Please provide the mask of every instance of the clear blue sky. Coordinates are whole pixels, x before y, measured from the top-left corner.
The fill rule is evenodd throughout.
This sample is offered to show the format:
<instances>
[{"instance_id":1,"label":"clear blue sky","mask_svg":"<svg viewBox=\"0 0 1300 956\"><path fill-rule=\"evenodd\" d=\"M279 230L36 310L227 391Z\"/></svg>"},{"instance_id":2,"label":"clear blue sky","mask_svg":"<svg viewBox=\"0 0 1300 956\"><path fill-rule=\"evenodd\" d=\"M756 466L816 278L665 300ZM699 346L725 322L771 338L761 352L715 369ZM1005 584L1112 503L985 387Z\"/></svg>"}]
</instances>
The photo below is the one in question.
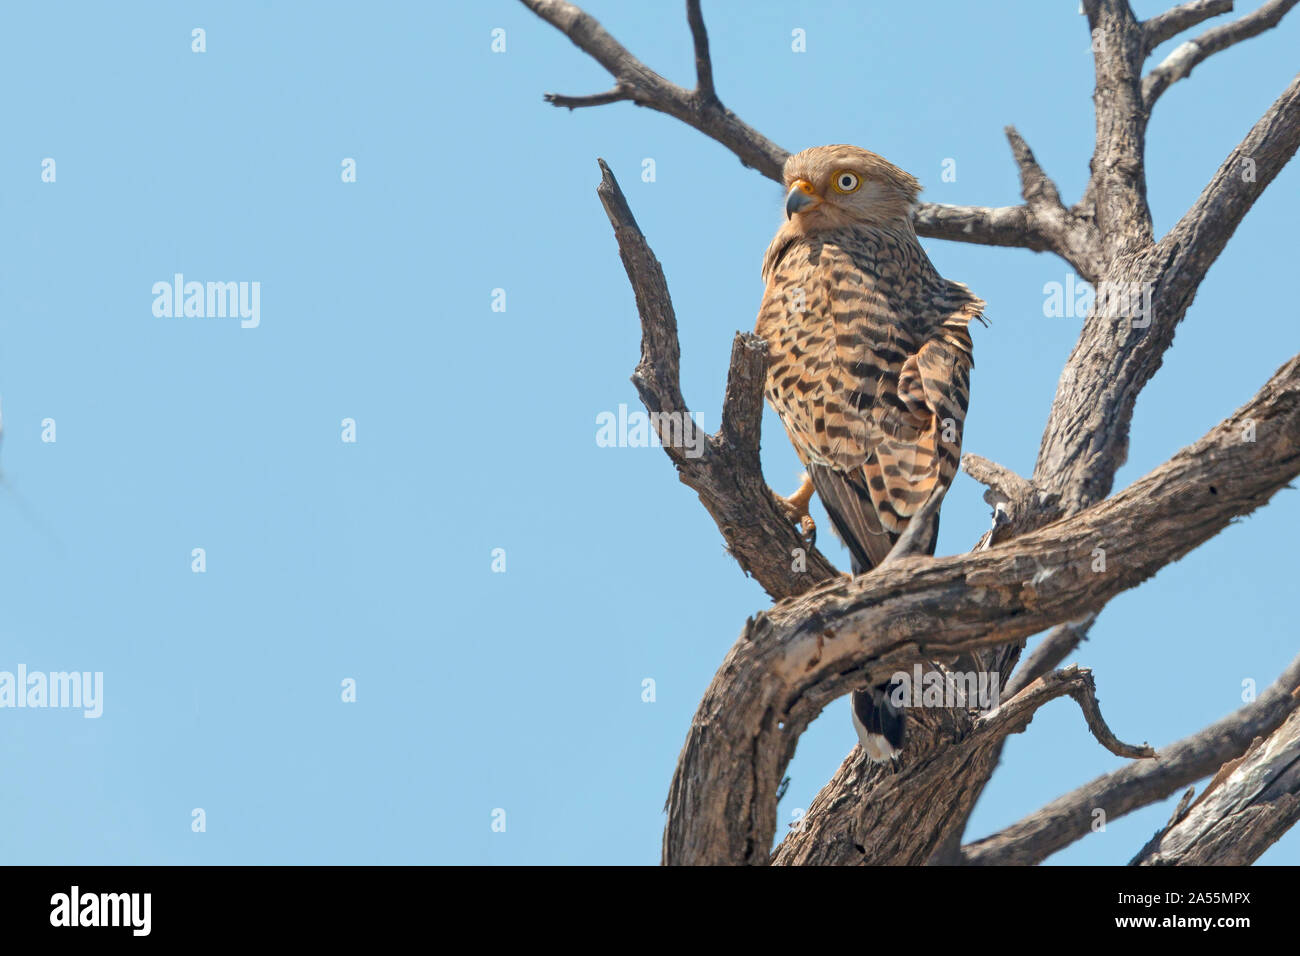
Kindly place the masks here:
<instances>
[{"instance_id":1,"label":"clear blue sky","mask_svg":"<svg viewBox=\"0 0 1300 956\"><path fill-rule=\"evenodd\" d=\"M694 707L746 618L768 602L725 554L717 529L658 449L597 447L596 416L637 400L628 378L639 352L635 307L596 193L598 155L609 160L668 275L681 324L684 394L715 429L732 334L754 325L762 254L780 219L780 189L680 122L625 104L569 114L542 103L542 92L593 93L611 81L563 37L515 3L310 4L269 3L7 4L0 19L5 139L0 151L0 468L0 669L103 671L104 716L92 721L70 710L0 710L0 861L23 863L655 863L668 782ZM1014 122L1072 203L1086 179L1092 131L1089 37L1073 2L875 4L706 2L719 92L728 106L786 148L847 141L876 150L921 178L926 200L1003 205L1019 198L1002 126ZM1107 608L1076 660L1094 668L1105 715L1121 738L1164 745L1237 708L1245 678L1266 687L1297 651L1293 551L1300 499L1290 492ZM1300 344L1294 304L1276 277L1293 274L1300 174L1294 164L1273 184L1208 277L1157 377L1140 397L1121 487L1195 439L1245 401ZM1043 317L1043 283L1065 281L1068 267L1051 256L928 241L935 264L988 300L992 327L979 330L966 449L1029 473L1053 390L1080 321ZM1293 75L1300 20L1210 60L1160 101L1148 143L1150 202L1162 233ZM983 835L1121 762L1090 739L1076 706L1053 702L1012 743L969 833ZM589 9L654 68L689 83L693 61L682 5L589 0ZM179 272L193 280L261 282L261 324L154 317L152 285ZM843 699L801 739L780 820L810 801L855 742ZM1123 863L1169 815L1167 803L1120 820L1054 858L1059 863ZM989 523L980 487L963 475L947 498L939 552L967 550ZM792 490L797 461L770 413L763 456L771 483ZM1264 861L1300 863L1300 834L1290 833ZM793 28L807 30L807 53L789 51ZM206 29L207 53L191 53L192 28ZM357 160L357 183L340 182L343 158ZM341 441L341 419L356 419L357 443ZM357 703L339 700L344 678L357 681ZM495 27L506 29L507 53L490 52ZM207 549L207 572L190 571L195 547ZM506 573L492 573L492 549L506 549ZM56 159L57 182L40 181L44 158ZM191 832L192 809L205 809L207 832ZM56 419L57 442L41 442L44 418ZM656 160L656 182L640 181L645 157ZM940 181L943 160L956 160L956 182ZM491 311L494 288L506 289L506 312ZM657 701L642 703L643 679L656 681ZM506 832L492 832L493 809L506 810Z\"/></svg>"}]
</instances>

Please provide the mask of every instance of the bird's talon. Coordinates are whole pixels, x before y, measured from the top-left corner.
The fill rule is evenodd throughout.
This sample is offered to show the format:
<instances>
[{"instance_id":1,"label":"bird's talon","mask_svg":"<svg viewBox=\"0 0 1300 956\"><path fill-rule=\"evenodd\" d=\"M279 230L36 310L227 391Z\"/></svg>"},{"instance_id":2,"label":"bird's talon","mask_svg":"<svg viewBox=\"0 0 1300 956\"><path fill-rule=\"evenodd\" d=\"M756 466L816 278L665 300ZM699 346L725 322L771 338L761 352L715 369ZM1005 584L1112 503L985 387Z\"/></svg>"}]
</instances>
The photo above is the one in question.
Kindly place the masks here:
<instances>
[{"instance_id":1,"label":"bird's talon","mask_svg":"<svg viewBox=\"0 0 1300 956\"><path fill-rule=\"evenodd\" d=\"M811 516L805 513L800 519L799 523L804 537L810 546L815 545L816 539L816 526L814 521Z\"/></svg>"},{"instance_id":2,"label":"bird's talon","mask_svg":"<svg viewBox=\"0 0 1300 956\"><path fill-rule=\"evenodd\" d=\"M802 535L810 545L815 543L816 533L816 526L808 511L808 507L814 488L810 477L806 473L802 479L800 488L792 495L788 497L778 497L790 521L799 527Z\"/></svg>"}]
</instances>

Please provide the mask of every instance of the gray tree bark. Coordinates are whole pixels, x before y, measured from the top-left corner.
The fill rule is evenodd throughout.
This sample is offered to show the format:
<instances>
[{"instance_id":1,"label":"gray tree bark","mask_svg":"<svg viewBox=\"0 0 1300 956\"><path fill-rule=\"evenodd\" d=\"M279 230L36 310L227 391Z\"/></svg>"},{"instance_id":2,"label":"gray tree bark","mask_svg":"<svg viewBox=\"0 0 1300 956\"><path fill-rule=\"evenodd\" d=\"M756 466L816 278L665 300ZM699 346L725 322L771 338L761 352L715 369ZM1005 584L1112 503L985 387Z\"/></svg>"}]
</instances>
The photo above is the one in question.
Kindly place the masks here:
<instances>
[{"instance_id":1,"label":"gray tree bark","mask_svg":"<svg viewBox=\"0 0 1300 956\"><path fill-rule=\"evenodd\" d=\"M1300 672L1294 664L1271 691L1233 716L1159 752L1120 743L1101 720L1090 674L1075 668L1053 671L1077 645L1107 602L1255 509L1300 473L1300 355L1288 361L1251 401L1190 447L1113 497L1113 477L1125 460L1134 402L1158 368L1206 273L1256 200L1300 147L1300 76L1293 80L1222 164L1190 209L1164 237L1155 237L1146 198L1145 134L1159 96L1209 57L1278 24L1298 0L1271 0L1237 20L1208 30L1144 73L1154 47L1233 7L1229 0L1195 0L1140 22L1125 0L1083 0L1094 51L1096 132L1090 179L1079 201L1069 207L1014 127L1005 128L1025 202L1002 208L922 203L914 220L920 236L1055 253L1100 292L1061 377L1030 479L970 454L962 466L987 487L996 523L969 554L942 558L901 558L853 580L843 575L792 526L761 475L758 453L766 346L752 335L737 334L720 429L694 460L664 443L681 479L697 491L739 564L779 602L751 618L709 687L690 728L669 793L662 859L669 864L810 863L1035 863L1088 832L1093 808L1116 815L1150 804L1240 758L1242 763L1139 852L1137 863L1239 862L1254 858L1296 820L1295 711ZM800 734L827 704L851 689L923 660L997 673L1008 697L989 714L962 707L911 709L914 730L898 766L872 766L856 747L774 854L776 792ZM645 66L585 12L564 0L521 0L613 75L614 89L587 98L547 94L547 101L572 109L628 101L674 116L728 148L745 164L778 181L787 152L738 119L718 98L700 3L686 3L695 52L696 87L682 88ZM1067 694L1077 699L1097 740L1137 762L1072 793L1001 833L962 848L966 818L995 769L1006 735L1024 730L1041 704ZM650 412L687 412L678 382L679 349L668 285L607 165L599 190L638 303L643 351L633 381ZM1018 674L1019 650L1030 635L1057 627ZM1138 290L1145 304L1116 309L1116 290Z\"/></svg>"}]
</instances>

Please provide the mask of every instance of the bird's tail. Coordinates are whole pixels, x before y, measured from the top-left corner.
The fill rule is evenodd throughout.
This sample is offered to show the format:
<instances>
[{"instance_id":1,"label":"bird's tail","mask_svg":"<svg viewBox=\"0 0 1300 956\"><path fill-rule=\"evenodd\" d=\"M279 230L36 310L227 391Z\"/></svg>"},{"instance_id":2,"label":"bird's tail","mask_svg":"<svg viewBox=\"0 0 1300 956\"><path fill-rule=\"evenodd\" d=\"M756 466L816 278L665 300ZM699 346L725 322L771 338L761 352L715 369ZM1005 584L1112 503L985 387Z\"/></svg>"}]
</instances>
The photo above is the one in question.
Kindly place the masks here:
<instances>
[{"instance_id":1,"label":"bird's tail","mask_svg":"<svg viewBox=\"0 0 1300 956\"><path fill-rule=\"evenodd\" d=\"M853 723L863 750L873 762L886 762L901 752L905 738L905 715L903 710L895 706L889 697L891 685L887 683L873 688L854 690L851 696Z\"/></svg>"},{"instance_id":2,"label":"bird's tail","mask_svg":"<svg viewBox=\"0 0 1300 956\"><path fill-rule=\"evenodd\" d=\"M891 701L892 684L887 682L876 686L853 691L851 697L852 722L863 750L872 762L887 762L902 752L906 735L906 712ZM823 494L823 499L836 531L849 547L852 570L855 576L868 572L884 556L870 552L879 552L880 544L876 539L854 535L849 524ZM921 545L923 552L933 554L938 534L938 515L936 511ZM898 536L886 534L882 537L886 554ZM814 472L814 479L824 476ZM872 546L862 546L868 540ZM842 482L847 487L851 482Z\"/></svg>"}]
</instances>

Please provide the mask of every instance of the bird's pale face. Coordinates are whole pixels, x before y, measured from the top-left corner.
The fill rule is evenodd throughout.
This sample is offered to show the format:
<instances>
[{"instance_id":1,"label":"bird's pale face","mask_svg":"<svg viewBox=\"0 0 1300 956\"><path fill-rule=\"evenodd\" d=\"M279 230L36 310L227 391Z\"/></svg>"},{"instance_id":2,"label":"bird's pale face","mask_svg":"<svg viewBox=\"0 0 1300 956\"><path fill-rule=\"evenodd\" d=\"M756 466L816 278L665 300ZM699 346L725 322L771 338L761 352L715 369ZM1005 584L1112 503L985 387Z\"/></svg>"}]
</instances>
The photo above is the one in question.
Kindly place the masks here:
<instances>
[{"instance_id":1,"label":"bird's pale face","mask_svg":"<svg viewBox=\"0 0 1300 956\"><path fill-rule=\"evenodd\" d=\"M805 233L859 224L883 226L900 225L908 221L921 186L913 177L876 154L854 146L839 145L811 148L790 156L784 167L784 180L787 191L785 215Z\"/></svg>"}]
</instances>

